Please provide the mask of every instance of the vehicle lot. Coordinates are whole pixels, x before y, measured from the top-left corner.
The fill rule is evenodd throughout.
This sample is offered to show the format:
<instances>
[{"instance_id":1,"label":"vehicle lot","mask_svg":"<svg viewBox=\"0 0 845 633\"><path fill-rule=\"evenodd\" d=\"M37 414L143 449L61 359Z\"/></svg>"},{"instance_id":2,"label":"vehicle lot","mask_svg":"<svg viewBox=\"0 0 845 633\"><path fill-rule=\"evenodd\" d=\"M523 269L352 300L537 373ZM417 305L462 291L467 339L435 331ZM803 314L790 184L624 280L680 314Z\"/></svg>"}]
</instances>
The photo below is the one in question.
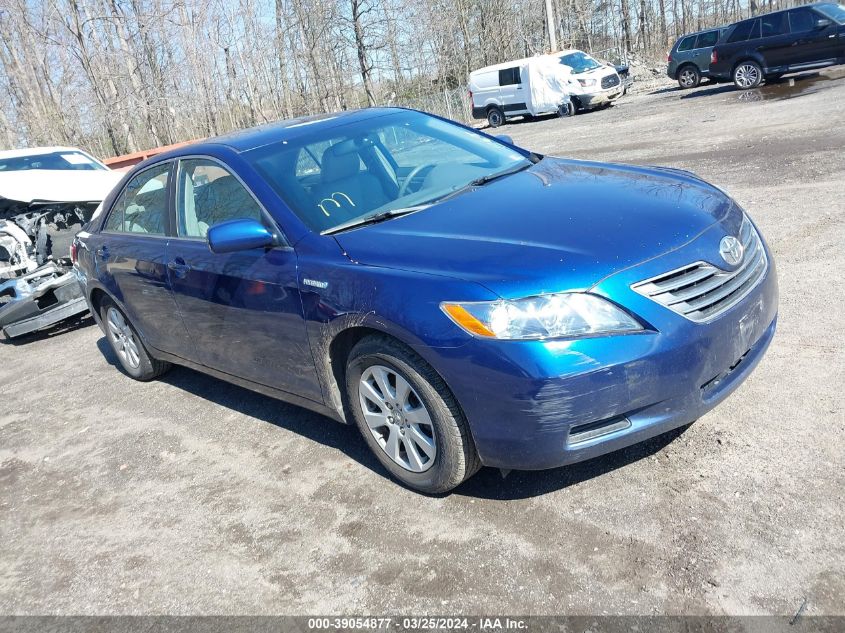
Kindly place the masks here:
<instances>
[{"instance_id":1,"label":"vehicle lot","mask_svg":"<svg viewBox=\"0 0 845 633\"><path fill-rule=\"evenodd\" d=\"M570 118L511 124L497 130L532 150L589 159L666 165L689 169L728 190L754 217L775 253L781 285L779 332L763 363L735 395L685 431L584 464L548 472L504 474L487 468L448 497L424 498L389 481L355 429L185 369L176 369L157 382L141 384L120 373L103 334L89 322L0 346L4 406L0 416L0 613L490 613L795 613L806 599L806 614L845 614L845 534L842 517L845 486L845 349L842 333L845 255L845 71L833 69L816 76L743 93L712 84L685 93L670 87L654 94L627 97L612 108Z\"/></svg>"}]
</instances>

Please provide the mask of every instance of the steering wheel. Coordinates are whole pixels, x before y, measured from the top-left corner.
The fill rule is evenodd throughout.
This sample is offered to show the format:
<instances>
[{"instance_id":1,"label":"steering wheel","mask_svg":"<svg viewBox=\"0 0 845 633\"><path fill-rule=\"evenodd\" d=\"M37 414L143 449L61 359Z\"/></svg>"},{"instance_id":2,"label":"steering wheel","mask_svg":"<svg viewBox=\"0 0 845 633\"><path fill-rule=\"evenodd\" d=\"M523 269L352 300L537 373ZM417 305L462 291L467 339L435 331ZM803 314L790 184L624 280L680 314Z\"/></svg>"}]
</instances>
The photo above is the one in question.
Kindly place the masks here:
<instances>
[{"instance_id":1,"label":"steering wheel","mask_svg":"<svg viewBox=\"0 0 845 633\"><path fill-rule=\"evenodd\" d=\"M436 163L423 163L412 169L412 170L405 179L399 189L398 196L400 198L406 194L411 182L426 168L432 168L436 167Z\"/></svg>"}]
</instances>

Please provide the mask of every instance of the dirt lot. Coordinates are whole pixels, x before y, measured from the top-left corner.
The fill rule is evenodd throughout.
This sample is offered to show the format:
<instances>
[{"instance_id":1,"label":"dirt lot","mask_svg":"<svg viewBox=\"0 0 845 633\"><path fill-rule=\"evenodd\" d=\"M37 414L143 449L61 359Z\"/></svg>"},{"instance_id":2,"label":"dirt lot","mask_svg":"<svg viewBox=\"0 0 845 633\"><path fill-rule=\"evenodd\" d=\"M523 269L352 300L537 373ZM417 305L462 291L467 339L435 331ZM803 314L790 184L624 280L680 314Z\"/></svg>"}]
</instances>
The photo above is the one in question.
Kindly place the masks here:
<instances>
[{"instance_id":1,"label":"dirt lot","mask_svg":"<svg viewBox=\"0 0 845 633\"><path fill-rule=\"evenodd\" d=\"M845 319L845 72L834 71L749 93L709 85L683 94L670 86L653 94L628 97L609 109L562 120L555 118L501 128L523 146L542 152L601 160L668 165L692 170L729 190L759 223L775 254L781 283L780 329L766 359L734 396L685 431L582 465L536 474L485 470L448 497L427 499L389 481L354 429L188 370L178 368L156 383L140 384L120 373L100 331L88 322L16 343L0 343L3 409L0 413L0 612L5 613L502 613L642 614L667 613L793 614L806 599L806 614L845 614L845 444L843 326Z\"/></svg>"}]
</instances>

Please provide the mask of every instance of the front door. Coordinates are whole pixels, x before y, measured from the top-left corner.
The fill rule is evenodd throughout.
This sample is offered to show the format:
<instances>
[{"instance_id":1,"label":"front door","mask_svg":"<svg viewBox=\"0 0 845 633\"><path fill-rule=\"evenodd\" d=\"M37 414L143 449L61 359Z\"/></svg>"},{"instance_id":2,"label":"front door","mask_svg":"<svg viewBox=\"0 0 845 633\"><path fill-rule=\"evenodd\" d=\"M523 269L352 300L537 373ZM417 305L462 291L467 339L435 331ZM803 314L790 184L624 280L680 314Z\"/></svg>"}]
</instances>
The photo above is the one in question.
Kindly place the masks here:
<instances>
[{"instance_id":1,"label":"front door","mask_svg":"<svg viewBox=\"0 0 845 633\"><path fill-rule=\"evenodd\" d=\"M794 52L790 63L793 67L805 64L810 67L815 63L826 61L836 57L837 40L835 24L822 28L817 28L816 22L824 16L807 7L802 7L788 11L791 30L795 41Z\"/></svg>"},{"instance_id":2,"label":"front door","mask_svg":"<svg viewBox=\"0 0 845 633\"><path fill-rule=\"evenodd\" d=\"M259 204L238 178L220 163L207 159L182 159L178 168L176 202L176 237L168 244L167 261L171 286L192 343L191 360L220 371L321 402L322 396L306 333L298 284L296 252L291 248L254 249L224 254L212 254L206 241L208 227L227 220L248 218L270 223Z\"/></svg>"}]
</instances>

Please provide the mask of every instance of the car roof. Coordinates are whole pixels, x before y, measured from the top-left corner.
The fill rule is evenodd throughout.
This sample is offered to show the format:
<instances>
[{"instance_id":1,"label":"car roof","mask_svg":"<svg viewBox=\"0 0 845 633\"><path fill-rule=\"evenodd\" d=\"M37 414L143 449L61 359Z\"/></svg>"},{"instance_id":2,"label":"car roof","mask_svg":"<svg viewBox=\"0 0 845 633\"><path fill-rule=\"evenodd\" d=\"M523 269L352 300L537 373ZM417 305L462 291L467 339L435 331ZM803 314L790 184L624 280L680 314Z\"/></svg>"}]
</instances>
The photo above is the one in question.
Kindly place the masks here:
<instances>
[{"instance_id":1,"label":"car roof","mask_svg":"<svg viewBox=\"0 0 845 633\"><path fill-rule=\"evenodd\" d=\"M143 161L143 165L184 155L195 154L210 146L224 146L241 153L275 143L295 138L307 134L310 130L331 128L361 120L409 111L408 109L392 107L380 107L378 108L367 108L305 116L264 124L191 143L186 144L172 150L156 155L147 161Z\"/></svg>"},{"instance_id":2,"label":"car roof","mask_svg":"<svg viewBox=\"0 0 845 633\"><path fill-rule=\"evenodd\" d=\"M9 150L0 151L0 159L14 158L47 154L61 152L80 152L89 155L79 148L60 146L46 146L44 147L38 147Z\"/></svg>"},{"instance_id":3,"label":"car roof","mask_svg":"<svg viewBox=\"0 0 845 633\"><path fill-rule=\"evenodd\" d=\"M693 32L686 33L682 35L676 40L676 44L686 38L691 36L695 36L704 33L715 31L722 31L727 29L731 27L734 23L726 25L721 25L708 28Z\"/></svg>"},{"instance_id":4,"label":"car roof","mask_svg":"<svg viewBox=\"0 0 845 633\"><path fill-rule=\"evenodd\" d=\"M809 8L834 4L838 3L834 1L830 1L828 2L817 2L801 5L793 6L751 16L733 23L732 26L741 22L747 22L759 18L800 8Z\"/></svg>"},{"instance_id":5,"label":"car roof","mask_svg":"<svg viewBox=\"0 0 845 633\"><path fill-rule=\"evenodd\" d=\"M589 54L579 49L567 49L551 53L512 60L480 68L475 70L470 73L470 77L479 74L513 67L516 65L526 64L544 57L558 57L569 54L578 52L582 53Z\"/></svg>"}]
</instances>

